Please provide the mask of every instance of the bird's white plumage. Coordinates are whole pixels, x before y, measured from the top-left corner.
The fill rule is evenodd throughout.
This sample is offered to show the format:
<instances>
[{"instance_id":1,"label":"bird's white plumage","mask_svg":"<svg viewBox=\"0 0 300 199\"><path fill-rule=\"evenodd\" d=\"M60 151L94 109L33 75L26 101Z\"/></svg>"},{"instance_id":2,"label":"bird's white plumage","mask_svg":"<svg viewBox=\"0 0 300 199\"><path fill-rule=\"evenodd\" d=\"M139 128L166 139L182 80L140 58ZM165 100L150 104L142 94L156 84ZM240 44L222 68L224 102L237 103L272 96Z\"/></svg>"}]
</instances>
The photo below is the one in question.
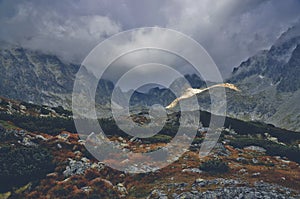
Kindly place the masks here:
<instances>
[{"instance_id":1,"label":"bird's white plumage","mask_svg":"<svg viewBox=\"0 0 300 199\"><path fill-rule=\"evenodd\" d=\"M186 89L184 93L179 97L177 98L167 106L166 105L166 109L170 109L175 107L178 103L179 101L190 98L195 95L199 94L210 89L218 87L223 87L231 89L237 91L241 91L234 85L229 83L226 83L222 84L218 84L202 89L190 88Z\"/></svg>"}]
</instances>

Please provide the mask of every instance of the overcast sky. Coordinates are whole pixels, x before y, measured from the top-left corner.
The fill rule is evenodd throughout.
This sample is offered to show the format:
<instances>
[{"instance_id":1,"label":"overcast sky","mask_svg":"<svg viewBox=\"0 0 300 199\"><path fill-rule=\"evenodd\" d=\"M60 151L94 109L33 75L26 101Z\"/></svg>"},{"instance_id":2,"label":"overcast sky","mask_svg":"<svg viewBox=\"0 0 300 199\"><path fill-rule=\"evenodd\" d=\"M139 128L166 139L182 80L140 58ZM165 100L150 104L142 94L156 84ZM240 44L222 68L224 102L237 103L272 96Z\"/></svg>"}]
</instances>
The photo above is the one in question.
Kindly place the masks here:
<instances>
[{"instance_id":1,"label":"overcast sky","mask_svg":"<svg viewBox=\"0 0 300 199\"><path fill-rule=\"evenodd\" d=\"M88 53L92 49L101 41L118 32L134 28L149 26L156 26L175 29L190 36L204 46L222 72L226 76L231 72L232 68L259 50L268 48L280 34L299 21L300 17L300 0L294 0L62 0L29 0L25 1L19 0L0 0L0 40L28 48L56 54L68 61L80 63Z\"/></svg>"}]
</instances>

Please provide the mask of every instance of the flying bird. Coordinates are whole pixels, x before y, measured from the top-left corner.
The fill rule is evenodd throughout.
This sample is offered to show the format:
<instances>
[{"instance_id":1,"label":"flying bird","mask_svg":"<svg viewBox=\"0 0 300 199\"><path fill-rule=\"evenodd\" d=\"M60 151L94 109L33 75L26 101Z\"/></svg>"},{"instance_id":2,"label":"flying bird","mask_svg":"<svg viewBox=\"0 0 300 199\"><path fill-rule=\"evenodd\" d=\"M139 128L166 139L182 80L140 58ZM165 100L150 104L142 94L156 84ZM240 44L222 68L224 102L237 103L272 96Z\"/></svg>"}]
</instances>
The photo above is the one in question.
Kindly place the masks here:
<instances>
[{"instance_id":1,"label":"flying bird","mask_svg":"<svg viewBox=\"0 0 300 199\"><path fill-rule=\"evenodd\" d=\"M175 107L178 103L179 101L190 98L195 95L203 92L213 88L219 87L223 87L231 89L239 92L240 91L235 85L228 83L224 83L222 84L218 84L202 89L188 88L181 96L177 98L167 106L166 105L166 109L170 109Z\"/></svg>"}]
</instances>

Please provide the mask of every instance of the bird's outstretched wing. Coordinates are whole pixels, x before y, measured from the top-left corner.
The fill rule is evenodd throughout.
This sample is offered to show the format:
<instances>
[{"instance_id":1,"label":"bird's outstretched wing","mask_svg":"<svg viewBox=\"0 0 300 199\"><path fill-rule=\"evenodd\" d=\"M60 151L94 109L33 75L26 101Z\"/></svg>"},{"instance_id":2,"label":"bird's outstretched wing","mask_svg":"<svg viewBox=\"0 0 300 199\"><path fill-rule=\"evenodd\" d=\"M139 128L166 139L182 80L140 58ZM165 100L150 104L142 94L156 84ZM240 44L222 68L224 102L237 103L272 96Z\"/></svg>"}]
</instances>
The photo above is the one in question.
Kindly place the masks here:
<instances>
[{"instance_id":1,"label":"bird's outstretched wing","mask_svg":"<svg viewBox=\"0 0 300 199\"><path fill-rule=\"evenodd\" d=\"M235 85L228 83L224 83L222 84L218 84L208 87L204 89L198 89L188 88L181 96L177 98L167 106L166 105L166 109L170 109L175 107L178 103L180 101L184 99L190 98L191 97L195 95L203 92L213 88L219 87L223 87L231 89L236 91L240 91Z\"/></svg>"},{"instance_id":2,"label":"bird's outstretched wing","mask_svg":"<svg viewBox=\"0 0 300 199\"><path fill-rule=\"evenodd\" d=\"M166 109L170 109L175 107L178 103L179 101L177 97L175 100L171 102L167 107L166 105Z\"/></svg>"},{"instance_id":3,"label":"bird's outstretched wing","mask_svg":"<svg viewBox=\"0 0 300 199\"><path fill-rule=\"evenodd\" d=\"M208 87L207 90L215 87L223 87L227 88L240 92L241 90L237 88L234 84L228 83L224 83L222 84L218 84Z\"/></svg>"}]
</instances>

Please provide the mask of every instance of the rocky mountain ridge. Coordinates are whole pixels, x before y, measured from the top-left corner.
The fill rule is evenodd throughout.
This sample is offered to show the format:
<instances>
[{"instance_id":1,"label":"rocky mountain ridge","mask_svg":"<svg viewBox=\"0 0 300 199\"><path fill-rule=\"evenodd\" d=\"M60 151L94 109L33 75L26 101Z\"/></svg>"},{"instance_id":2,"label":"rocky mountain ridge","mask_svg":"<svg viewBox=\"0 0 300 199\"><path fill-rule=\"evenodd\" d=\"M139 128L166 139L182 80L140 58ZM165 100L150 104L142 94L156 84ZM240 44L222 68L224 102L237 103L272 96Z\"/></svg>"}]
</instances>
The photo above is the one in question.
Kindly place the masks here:
<instances>
[{"instance_id":1,"label":"rocky mountain ridge","mask_svg":"<svg viewBox=\"0 0 300 199\"><path fill-rule=\"evenodd\" d=\"M300 80L298 77L300 73L300 33L299 28L295 27L285 32L270 49L262 51L251 57L233 70L232 76L227 81L235 84L243 91L239 93L227 92L227 100L228 116L249 121L257 120L273 124L279 127L296 131L300 131L300 107L298 102L300 98ZM2 49L0 55L0 67L3 72L0 75L0 92L2 96L42 105L48 105L52 107L58 106L62 106L67 109L71 110L71 95L76 72L80 66L62 62L55 56L51 55L47 55L17 47L18 48ZM148 93L135 91L132 96L130 102L130 106L138 108L140 106L147 107L157 103L165 106L175 99L174 95L169 89L154 87L148 91ZM100 80L96 96L97 108L107 117L111 117L110 108L110 100L114 85L111 81L105 80ZM193 87L197 88L201 87L205 87L205 83L196 75L186 75L185 77ZM210 111L210 98L207 93L198 97L201 109ZM118 94L121 101L128 95L119 89Z\"/></svg>"},{"instance_id":2,"label":"rocky mountain ridge","mask_svg":"<svg viewBox=\"0 0 300 199\"><path fill-rule=\"evenodd\" d=\"M259 120L274 124L274 125L293 130L298 131L300 130L300 117L299 113L300 107L298 102L300 98L300 82L299 78L300 70L300 33L295 30L297 28L292 28L282 35L274 45L268 50L262 51L250 58L234 69L232 76L228 81L237 84L244 92L241 98L228 94L228 112L230 116L248 120ZM248 114L243 115L242 107L251 107Z\"/></svg>"}]
</instances>

